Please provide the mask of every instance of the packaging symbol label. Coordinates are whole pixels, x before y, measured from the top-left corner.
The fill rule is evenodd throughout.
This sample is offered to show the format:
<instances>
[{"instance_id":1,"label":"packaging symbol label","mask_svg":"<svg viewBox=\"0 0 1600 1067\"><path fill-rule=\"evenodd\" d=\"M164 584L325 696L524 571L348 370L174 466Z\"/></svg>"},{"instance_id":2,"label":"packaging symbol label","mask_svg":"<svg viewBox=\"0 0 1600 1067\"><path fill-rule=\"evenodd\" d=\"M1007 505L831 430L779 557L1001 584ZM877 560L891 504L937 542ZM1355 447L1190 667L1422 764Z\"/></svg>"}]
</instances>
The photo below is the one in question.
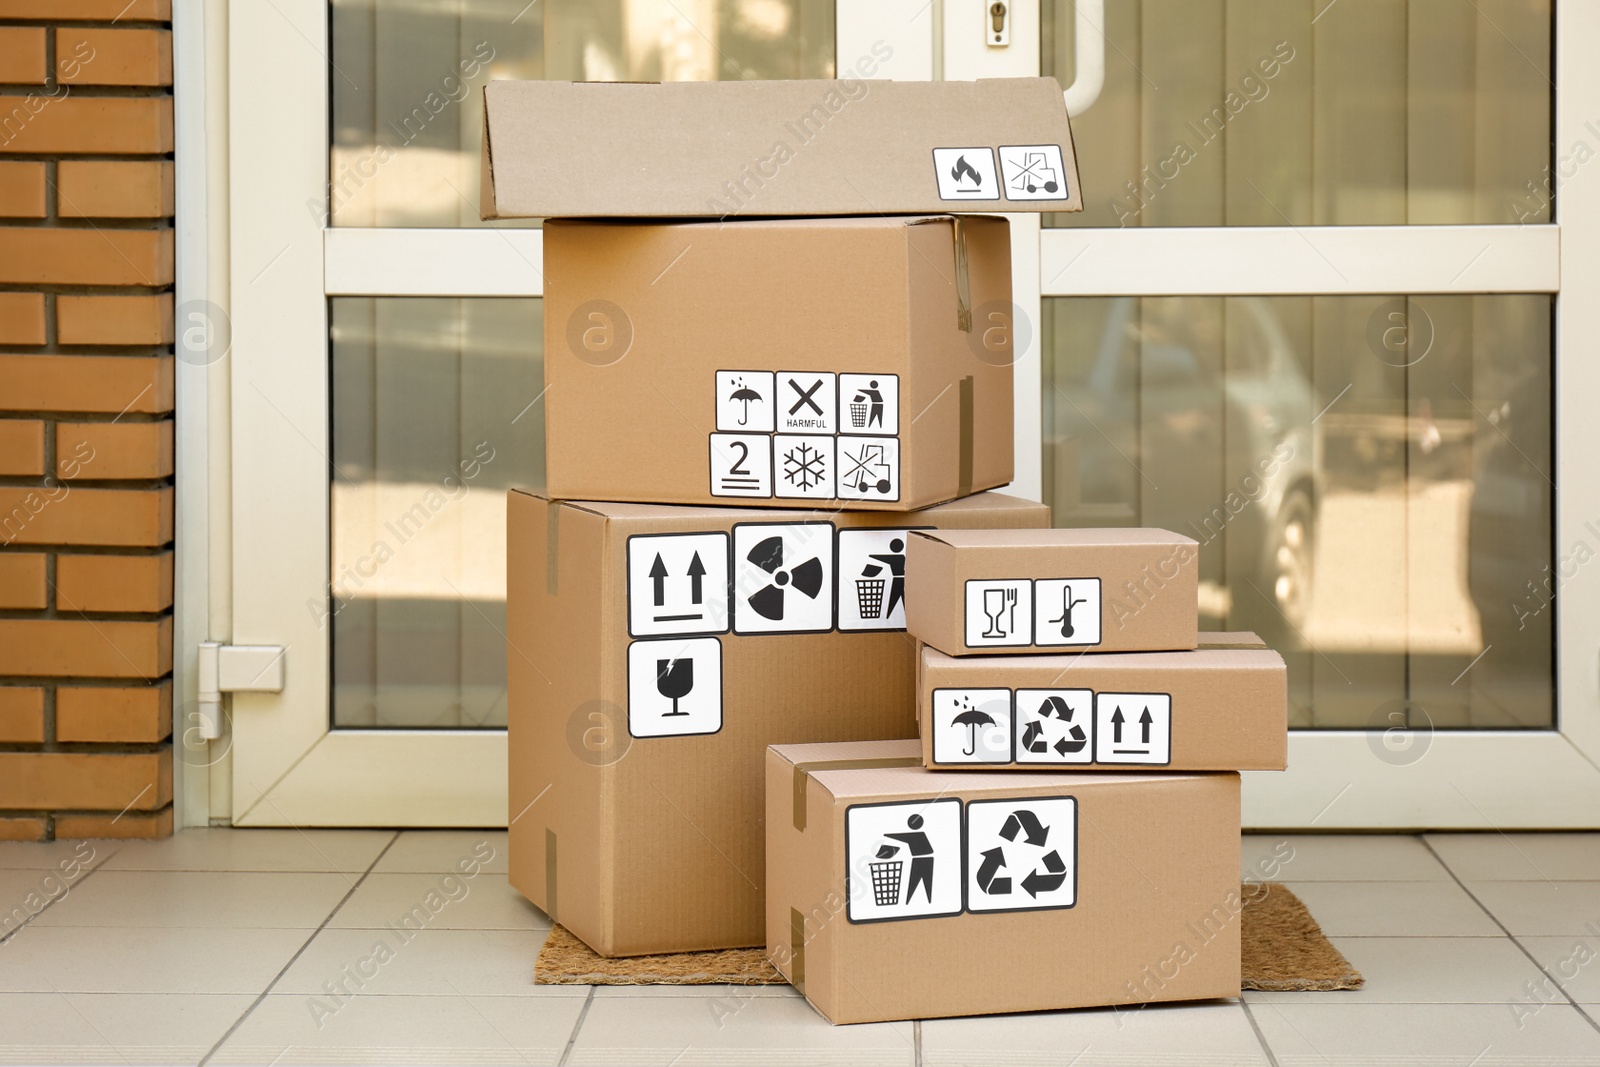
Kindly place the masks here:
<instances>
[{"instance_id":1,"label":"packaging symbol label","mask_svg":"<svg viewBox=\"0 0 1600 1067\"><path fill-rule=\"evenodd\" d=\"M845 815L848 909L849 921L859 923L960 914L963 904L962 802L956 798L850 806Z\"/></svg>"},{"instance_id":2,"label":"packaging symbol label","mask_svg":"<svg viewBox=\"0 0 1600 1067\"><path fill-rule=\"evenodd\" d=\"M629 733L636 738L714 734L721 730L723 720L721 643L716 637L656 639L634 641L628 648Z\"/></svg>"},{"instance_id":3,"label":"packaging symbol label","mask_svg":"<svg viewBox=\"0 0 1600 1067\"><path fill-rule=\"evenodd\" d=\"M729 536L723 532L681 534L633 535L627 541L628 577L629 633L632 637L724 633L729 629Z\"/></svg>"},{"instance_id":4,"label":"packaging symbol label","mask_svg":"<svg viewBox=\"0 0 1600 1067\"><path fill-rule=\"evenodd\" d=\"M1070 908L1076 903L1077 851L1076 800L1070 797L1029 797L1025 798L969 801L966 812L967 883L966 908L973 912L989 912Z\"/></svg>"},{"instance_id":5,"label":"packaging symbol label","mask_svg":"<svg viewBox=\"0 0 1600 1067\"><path fill-rule=\"evenodd\" d=\"M744 523L735 525L733 541L734 597L733 630L741 634L768 634L830 631L833 627L834 605L834 526L825 522L788 523Z\"/></svg>"},{"instance_id":6,"label":"packaging symbol label","mask_svg":"<svg viewBox=\"0 0 1600 1067\"><path fill-rule=\"evenodd\" d=\"M1004 764L1012 762L1012 692L1005 688L974 689L935 689L932 694L933 748L935 761L941 763Z\"/></svg>"},{"instance_id":7,"label":"packaging symbol label","mask_svg":"<svg viewBox=\"0 0 1600 1067\"><path fill-rule=\"evenodd\" d=\"M1163 693L1124 693L1102 692L1095 695L1096 760L1101 763L1165 765L1171 762L1171 696Z\"/></svg>"}]
</instances>

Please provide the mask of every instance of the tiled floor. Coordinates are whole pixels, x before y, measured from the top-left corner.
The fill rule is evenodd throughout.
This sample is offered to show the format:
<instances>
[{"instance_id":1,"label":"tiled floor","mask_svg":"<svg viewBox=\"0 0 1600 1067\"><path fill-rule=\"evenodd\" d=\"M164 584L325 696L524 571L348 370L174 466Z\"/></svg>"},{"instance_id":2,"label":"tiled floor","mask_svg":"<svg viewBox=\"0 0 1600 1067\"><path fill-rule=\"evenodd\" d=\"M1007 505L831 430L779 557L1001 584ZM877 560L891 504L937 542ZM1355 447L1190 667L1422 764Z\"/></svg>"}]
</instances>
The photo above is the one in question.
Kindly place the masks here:
<instances>
[{"instance_id":1,"label":"tiled floor","mask_svg":"<svg viewBox=\"0 0 1600 1067\"><path fill-rule=\"evenodd\" d=\"M1269 857L1368 981L1360 992L1247 994L1243 1001L832 1028L789 989L534 987L530 969L549 922L506 886L504 833L191 830L162 843L0 844L0 1063L745 1064L1202 1064L1333 1065L1356 1064L1600 1064L1600 835L1252 836L1244 840L1245 873Z\"/></svg>"}]
</instances>

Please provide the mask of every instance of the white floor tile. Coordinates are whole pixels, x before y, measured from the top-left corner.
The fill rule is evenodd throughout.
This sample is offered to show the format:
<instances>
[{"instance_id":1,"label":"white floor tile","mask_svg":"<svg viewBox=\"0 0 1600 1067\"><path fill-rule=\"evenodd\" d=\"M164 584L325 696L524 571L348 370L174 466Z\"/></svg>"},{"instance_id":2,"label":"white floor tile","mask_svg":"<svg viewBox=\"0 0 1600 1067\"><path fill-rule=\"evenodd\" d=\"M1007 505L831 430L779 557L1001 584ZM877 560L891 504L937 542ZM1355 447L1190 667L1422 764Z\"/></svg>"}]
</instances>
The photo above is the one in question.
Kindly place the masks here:
<instances>
[{"instance_id":1,"label":"white floor tile","mask_svg":"<svg viewBox=\"0 0 1600 1067\"><path fill-rule=\"evenodd\" d=\"M1337 937L1330 939L1367 981L1359 991L1246 992L1246 1000L1278 1003L1458 1003L1503 1004L1521 994L1525 983L1541 981L1542 974L1509 937Z\"/></svg>"},{"instance_id":2,"label":"white floor tile","mask_svg":"<svg viewBox=\"0 0 1600 1067\"><path fill-rule=\"evenodd\" d=\"M0 947L0 991L29 992L47 991L101 993L261 993L312 935L312 929L234 929L59 927L32 925Z\"/></svg>"},{"instance_id":3,"label":"white floor tile","mask_svg":"<svg viewBox=\"0 0 1600 1067\"><path fill-rule=\"evenodd\" d=\"M483 872L504 875L508 870L508 835L506 831L407 830L401 833L397 841L382 857L373 871L388 873L438 873L461 872L463 864L478 864Z\"/></svg>"},{"instance_id":4,"label":"white floor tile","mask_svg":"<svg viewBox=\"0 0 1600 1067\"><path fill-rule=\"evenodd\" d=\"M126 842L106 864L105 870L178 871L340 872L356 875L365 872L395 834L391 831L191 828L162 841Z\"/></svg>"},{"instance_id":5,"label":"white floor tile","mask_svg":"<svg viewBox=\"0 0 1600 1067\"><path fill-rule=\"evenodd\" d=\"M484 872L472 879L458 874L370 874L329 924L332 929L381 929L405 919L417 929L549 929L548 918L508 885L504 875Z\"/></svg>"},{"instance_id":6,"label":"white floor tile","mask_svg":"<svg viewBox=\"0 0 1600 1067\"><path fill-rule=\"evenodd\" d=\"M278 873L98 871L73 889L66 899L34 920L39 925L101 927L316 928L350 889L354 877L341 874Z\"/></svg>"},{"instance_id":7,"label":"white floor tile","mask_svg":"<svg viewBox=\"0 0 1600 1067\"><path fill-rule=\"evenodd\" d=\"M1596 922L1594 931L1579 935L1541 936L1525 936L1518 939L1546 971L1549 980L1555 982L1578 1003L1586 1005L1600 1005L1600 922ZM1561 999L1560 994L1549 989L1548 981L1541 980L1533 989L1522 989L1520 1000L1527 1004Z\"/></svg>"},{"instance_id":8,"label":"white floor tile","mask_svg":"<svg viewBox=\"0 0 1600 1067\"><path fill-rule=\"evenodd\" d=\"M194 1064L250 1006L253 996L204 995L0 993L0 1064Z\"/></svg>"},{"instance_id":9,"label":"white floor tile","mask_svg":"<svg viewBox=\"0 0 1600 1067\"><path fill-rule=\"evenodd\" d=\"M1449 880L1450 874L1416 837L1406 835L1382 835L1246 834L1241 841L1241 878L1263 881L1376 881Z\"/></svg>"},{"instance_id":10,"label":"white floor tile","mask_svg":"<svg viewBox=\"0 0 1600 1067\"><path fill-rule=\"evenodd\" d=\"M0 940L10 937L36 919L47 909L62 902L79 888L82 878L89 872L79 869L76 878L56 869L0 869Z\"/></svg>"},{"instance_id":11,"label":"white floor tile","mask_svg":"<svg viewBox=\"0 0 1600 1067\"><path fill-rule=\"evenodd\" d=\"M84 841L63 840L45 843L17 842L0 842L0 870L25 869L67 871L71 864L93 867L124 846L125 842L104 840Z\"/></svg>"},{"instance_id":12,"label":"white floor tile","mask_svg":"<svg viewBox=\"0 0 1600 1067\"><path fill-rule=\"evenodd\" d=\"M596 996L602 998L627 997L644 997L667 998L675 997L722 998L737 999L756 996L779 997L803 999L795 989L786 983L780 984L752 985L715 984L699 985L603 985L594 987Z\"/></svg>"},{"instance_id":13,"label":"white floor tile","mask_svg":"<svg viewBox=\"0 0 1600 1067\"><path fill-rule=\"evenodd\" d=\"M995 1067L1001 1065L1096 1067L1133 1067L1137 1065L1266 1065L1269 1061L1242 1008L1236 1003L1198 1003L924 1021L922 1025L922 1062L929 1067Z\"/></svg>"},{"instance_id":14,"label":"white floor tile","mask_svg":"<svg viewBox=\"0 0 1600 1067\"><path fill-rule=\"evenodd\" d=\"M1500 936L1503 932L1486 913L1454 881L1375 882L1290 882L1290 888L1300 898L1327 936Z\"/></svg>"},{"instance_id":15,"label":"white floor tile","mask_svg":"<svg viewBox=\"0 0 1600 1067\"><path fill-rule=\"evenodd\" d=\"M280 981L274 993L324 994L328 983L375 995L445 995L586 996L587 986L533 985L533 965L547 932L542 930L472 930L426 929L403 938L393 930L325 930L321 931Z\"/></svg>"},{"instance_id":16,"label":"white floor tile","mask_svg":"<svg viewBox=\"0 0 1600 1067\"><path fill-rule=\"evenodd\" d=\"M908 1067L914 1062L913 1027L908 1023L832 1026L801 999L764 996L742 996L737 993L722 997L594 998L567 1063L574 1065L672 1065L678 1067L756 1063L764 1065L878 1064Z\"/></svg>"},{"instance_id":17,"label":"white floor tile","mask_svg":"<svg viewBox=\"0 0 1600 1067\"><path fill-rule=\"evenodd\" d=\"M1563 881L1549 882L1519 881L1483 881L1467 883L1468 888L1514 936L1539 935L1585 934L1600 926L1600 882Z\"/></svg>"},{"instance_id":18,"label":"white floor tile","mask_svg":"<svg viewBox=\"0 0 1600 1067\"><path fill-rule=\"evenodd\" d=\"M264 999L210 1061L215 1064L485 1064L540 1065L557 1063L585 1002L579 997L535 998L447 996L356 996L340 1003L327 998L275 994Z\"/></svg>"},{"instance_id":19,"label":"white floor tile","mask_svg":"<svg viewBox=\"0 0 1600 1067\"><path fill-rule=\"evenodd\" d=\"M1425 839L1456 875L1464 881L1493 880L1600 880L1600 833L1532 833L1496 834L1473 833L1469 834L1429 834Z\"/></svg>"},{"instance_id":20,"label":"white floor tile","mask_svg":"<svg viewBox=\"0 0 1600 1067\"><path fill-rule=\"evenodd\" d=\"M1533 1064L1588 1066L1600 1062L1600 1035L1569 1006L1552 1006L1520 1023L1509 1005L1360 1005L1251 1003L1253 1014L1281 1067L1370 1067L1374 1064L1455 1064L1465 1067L1528 1067Z\"/></svg>"}]
</instances>

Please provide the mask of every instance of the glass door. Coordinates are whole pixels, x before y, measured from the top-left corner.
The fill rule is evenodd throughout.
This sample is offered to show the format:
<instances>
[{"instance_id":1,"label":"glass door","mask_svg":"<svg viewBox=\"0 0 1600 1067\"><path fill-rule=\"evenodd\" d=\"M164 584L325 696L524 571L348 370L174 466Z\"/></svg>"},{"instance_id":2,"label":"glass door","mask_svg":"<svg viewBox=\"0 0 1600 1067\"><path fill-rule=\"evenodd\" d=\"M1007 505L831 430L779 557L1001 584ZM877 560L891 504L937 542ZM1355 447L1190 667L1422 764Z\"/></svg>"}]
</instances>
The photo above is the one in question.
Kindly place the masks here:
<instances>
[{"instance_id":1,"label":"glass door","mask_svg":"<svg viewBox=\"0 0 1600 1067\"><path fill-rule=\"evenodd\" d=\"M507 487L543 484L541 233L533 222L483 223L478 218L482 86L491 79L660 80L827 77L869 55L887 78L932 76L933 15L906 4L836 12L833 0L450 0L281 0L231 8L233 642L285 645L286 685L281 694L239 693L232 698L231 819L237 825L503 825L506 820L504 496Z\"/></svg>"},{"instance_id":2,"label":"glass door","mask_svg":"<svg viewBox=\"0 0 1600 1067\"><path fill-rule=\"evenodd\" d=\"M1582 572L1597 539L1582 527L1598 488L1585 462L1589 420L1571 411L1573 380L1588 373L1576 351L1597 294L1577 257L1593 245L1597 190L1576 175L1599 143L1578 108L1594 89L1578 45L1597 29L1591 6L1555 0L1077 0L1040 3L1039 70L1070 84L1087 65L1100 91L1072 116L1087 210L1045 219L1039 237L1041 366L1032 407L1040 413L1040 490L1061 526L1156 524L1201 542L1203 629L1257 631L1290 663L1290 772L1247 775L1245 820L1258 827L1479 827L1593 825L1598 817L1591 579Z\"/></svg>"}]
</instances>

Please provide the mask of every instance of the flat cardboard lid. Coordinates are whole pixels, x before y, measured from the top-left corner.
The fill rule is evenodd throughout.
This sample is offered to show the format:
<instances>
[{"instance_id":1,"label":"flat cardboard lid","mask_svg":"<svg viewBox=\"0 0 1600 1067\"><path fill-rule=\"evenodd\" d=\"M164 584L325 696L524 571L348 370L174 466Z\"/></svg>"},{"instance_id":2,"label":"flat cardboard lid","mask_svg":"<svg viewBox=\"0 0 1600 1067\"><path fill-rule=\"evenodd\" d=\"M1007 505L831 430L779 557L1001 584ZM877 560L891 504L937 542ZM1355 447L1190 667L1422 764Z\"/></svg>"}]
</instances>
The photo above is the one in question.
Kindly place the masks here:
<instances>
[{"instance_id":1,"label":"flat cardboard lid","mask_svg":"<svg viewBox=\"0 0 1600 1067\"><path fill-rule=\"evenodd\" d=\"M868 215L965 211L1030 212L1083 210L1063 90L1052 77L939 82L872 81L849 77L837 80L644 83L532 81L495 81L485 86L482 217L683 217Z\"/></svg>"},{"instance_id":2,"label":"flat cardboard lid","mask_svg":"<svg viewBox=\"0 0 1600 1067\"><path fill-rule=\"evenodd\" d=\"M802 506L753 510L747 507L724 507L575 500L555 500L538 490L513 487L511 492L590 513L609 520L635 520L650 521L688 516L702 517L708 524L723 521L779 521L793 517L813 520L826 517L826 512L837 509L810 509ZM991 490L916 511L858 513L881 517L873 525L894 526L897 515L905 526L913 526L926 519L930 512L933 519L954 513L986 513L1031 512L1042 507L1038 502Z\"/></svg>"},{"instance_id":3,"label":"flat cardboard lid","mask_svg":"<svg viewBox=\"0 0 1600 1067\"><path fill-rule=\"evenodd\" d=\"M957 548L1057 548L1112 547L1135 545L1197 545L1192 538L1157 528L1128 527L1124 528L1051 528L1029 529L938 530L918 531L915 536L924 537Z\"/></svg>"}]
</instances>

